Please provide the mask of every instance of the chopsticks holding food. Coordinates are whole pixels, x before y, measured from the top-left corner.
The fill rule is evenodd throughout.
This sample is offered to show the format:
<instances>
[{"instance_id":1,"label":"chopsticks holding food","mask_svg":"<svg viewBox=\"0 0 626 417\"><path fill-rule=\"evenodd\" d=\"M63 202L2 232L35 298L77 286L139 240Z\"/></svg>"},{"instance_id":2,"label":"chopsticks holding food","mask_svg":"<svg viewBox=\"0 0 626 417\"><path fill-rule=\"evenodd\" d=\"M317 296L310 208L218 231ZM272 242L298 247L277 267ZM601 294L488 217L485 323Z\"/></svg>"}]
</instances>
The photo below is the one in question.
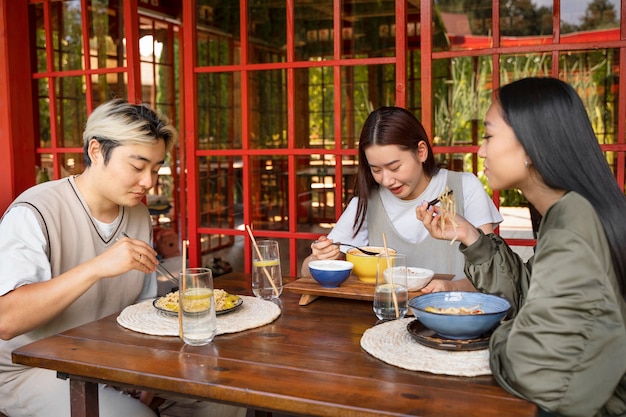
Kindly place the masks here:
<instances>
[{"instance_id":1,"label":"chopsticks holding food","mask_svg":"<svg viewBox=\"0 0 626 417\"><path fill-rule=\"evenodd\" d=\"M434 199L429 202L428 203L428 207L433 206L440 202L441 199L445 197L451 196L453 194L453 190L450 190L445 193Z\"/></svg>"}]
</instances>

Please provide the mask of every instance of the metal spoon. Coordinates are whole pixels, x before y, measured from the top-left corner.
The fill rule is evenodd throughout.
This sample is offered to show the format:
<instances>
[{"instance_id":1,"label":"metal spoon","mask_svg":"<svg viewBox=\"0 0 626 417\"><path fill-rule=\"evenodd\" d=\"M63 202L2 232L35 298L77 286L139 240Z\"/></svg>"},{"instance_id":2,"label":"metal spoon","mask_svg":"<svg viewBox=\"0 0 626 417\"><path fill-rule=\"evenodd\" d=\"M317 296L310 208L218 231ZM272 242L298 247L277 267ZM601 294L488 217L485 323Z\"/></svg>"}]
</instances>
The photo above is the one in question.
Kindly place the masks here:
<instances>
[{"instance_id":1,"label":"metal spoon","mask_svg":"<svg viewBox=\"0 0 626 417\"><path fill-rule=\"evenodd\" d=\"M381 253L366 250L354 245L343 243L337 242L333 242L332 245L334 245L341 246L341 245L350 247L354 248L367 255L376 256L377 256ZM318 243L318 241L313 242L316 243Z\"/></svg>"}]
</instances>

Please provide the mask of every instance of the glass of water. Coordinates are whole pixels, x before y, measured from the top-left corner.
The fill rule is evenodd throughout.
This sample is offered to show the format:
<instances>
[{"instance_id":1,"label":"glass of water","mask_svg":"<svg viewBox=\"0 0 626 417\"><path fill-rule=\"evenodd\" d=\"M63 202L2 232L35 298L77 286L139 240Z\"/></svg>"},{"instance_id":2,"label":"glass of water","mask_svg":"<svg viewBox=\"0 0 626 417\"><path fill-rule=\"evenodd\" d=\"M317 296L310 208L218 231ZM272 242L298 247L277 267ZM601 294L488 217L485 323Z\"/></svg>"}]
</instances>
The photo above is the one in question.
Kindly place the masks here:
<instances>
[{"instance_id":1,"label":"glass of water","mask_svg":"<svg viewBox=\"0 0 626 417\"><path fill-rule=\"evenodd\" d=\"M217 331L216 308L215 309L213 279L211 269L205 268L187 268L185 271L180 273L179 310L182 316L180 322L182 325L182 338L186 344L197 346L205 345L211 342L215 336Z\"/></svg>"},{"instance_id":2,"label":"glass of water","mask_svg":"<svg viewBox=\"0 0 626 417\"><path fill-rule=\"evenodd\" d=\"M253 293L256 297L264 299L271 299L278 298L281 294L283 289L279 250L278 242L274 240L261 240L256 242L256 247L253 248L252 288Z\"/></svg>"},{"instance_id":3,"label":"glass of water","mask_svg":"<svg viewBox=\"0 0 626 417\"><path fill-rule=\"evenodd\" d=\"M378 256L377 271L373 309L377 317L381 320L389 320L403 318L406 314L408 310L407 267L406 255L400 254L386 255L382 254Z\"/></svg>"}]
</instances>

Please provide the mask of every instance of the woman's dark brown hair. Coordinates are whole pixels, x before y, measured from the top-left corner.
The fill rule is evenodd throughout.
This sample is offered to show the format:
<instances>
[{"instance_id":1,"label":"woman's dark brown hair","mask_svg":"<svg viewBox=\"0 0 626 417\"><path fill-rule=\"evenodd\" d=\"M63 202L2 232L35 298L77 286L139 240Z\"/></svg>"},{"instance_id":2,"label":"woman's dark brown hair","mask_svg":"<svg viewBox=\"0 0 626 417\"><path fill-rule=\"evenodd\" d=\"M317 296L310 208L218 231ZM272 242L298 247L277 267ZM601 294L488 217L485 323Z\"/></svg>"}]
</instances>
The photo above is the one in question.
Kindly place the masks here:
<instances>
[{"instance_id":1,"label":"woman's dark brown hair","mask_svg":"<svg viewBox=\"0 0 626 417\"><path fill-rule=\"evenodd\" d=\"M428 157L422 164L425 175L431 177L439 171L439 167L434 158L433 152L426 133L422 125L413 114L404 108L396 107L381 107L370 114L364 124L361 132L359 144L359 163L354 196L359 198L358 202L354 225L354 237L362 227L367 211L368 204L372 189L378 188L379 184L375 181L365 154L365 150L374 145L382 146L389 145L396 145L402 149L416 153L420 142L424 142L428 149Z\"/></svg>"}]
</instances>

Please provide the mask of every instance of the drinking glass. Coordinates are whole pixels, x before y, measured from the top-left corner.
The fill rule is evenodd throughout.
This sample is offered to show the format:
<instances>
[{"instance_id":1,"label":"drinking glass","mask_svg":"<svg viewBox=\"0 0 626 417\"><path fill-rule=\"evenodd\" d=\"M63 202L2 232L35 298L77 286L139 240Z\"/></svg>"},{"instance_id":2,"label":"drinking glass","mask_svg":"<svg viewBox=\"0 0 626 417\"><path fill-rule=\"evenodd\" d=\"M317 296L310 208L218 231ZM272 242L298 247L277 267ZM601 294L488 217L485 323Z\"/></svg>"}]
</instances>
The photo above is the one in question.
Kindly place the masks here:
<instances>
[{"instance_id":1,"label":"drinking glass","mask_svg":"<svg viewBox=\"0 0 626 417\"><path fill-rule=\"evenodd\" d=\"M382 254L378 256L376 280L374 298L373 309L377 317L381 320L389 320L403 318L406 314L408 310L407 267L406 255L400 254L386 255Z\"/></svg>"},{"instance_id":2,"label":"drinking glass","mask_svg":"<svg viewBox=\"0 0 626 417\"><path fill-rule=\"evenodd\" d=\"M215 310L213 279L211 269L205 268L188 268L180 274L179 311L181 312L182 332L182 337L185 343L190 345L197 346L205 345L211 342L216 334L217 330L216 309Z\"/></svg>"},{"instance_id":3,"label":"drinking glass","mask_svg":"<svg viewBox=\"0 0 626 417\"><path fill-rule=\"evenodd\" d=\"M256 247L253 248L252 289L253 293L257 298L268 299L278 298L281 295L283 288L278 242L274 240L262 240L256 242Z\"/></svg>"}]
</instances>

